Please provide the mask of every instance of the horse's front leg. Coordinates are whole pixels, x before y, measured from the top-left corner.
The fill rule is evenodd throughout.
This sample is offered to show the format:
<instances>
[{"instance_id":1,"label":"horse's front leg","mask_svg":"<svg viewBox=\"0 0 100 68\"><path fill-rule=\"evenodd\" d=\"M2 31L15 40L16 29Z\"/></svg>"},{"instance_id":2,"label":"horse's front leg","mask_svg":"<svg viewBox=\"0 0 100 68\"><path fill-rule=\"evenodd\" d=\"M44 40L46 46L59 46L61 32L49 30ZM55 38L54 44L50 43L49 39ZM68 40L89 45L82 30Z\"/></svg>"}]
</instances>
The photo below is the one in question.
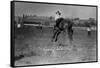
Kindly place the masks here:
<instances>
[{"instance_id":1,"label":"horse's front leg","mask_svg":"<svg viewBox=\"0 0 100 68\"><path fill-rule=\"evenodd\" d=\"M58 31L57 29L54 33L53 37L52 38L52 42L54 40L56 42L58 38L58 36L60 33L59 29Z\"/></svg>"},{"instance_id":2,"label":"horse's front leg","mask_svg":"<svg viewBox=\"0 0 100 68\"><path fill-rule=\"evenodd\" d=\"M58 29L57 28L54 24L53 33L56 33L54 32Z\"/></svg>"},{"instance_id":3,"label":"horse's front leg","mask_svg":"<svg viewBox=\"0 0 100 68\"><path fill-rule=\"evenodd\" d=\"M53 34L52 41L54 40L58 31L56 29Z\"/></svg>"},{"instance_id":4,"label":"horse's front leg","mask_svg":"<svg viewBox=\"0 0 100 68\"><path fill-rule=\"evenodd\" d=\"M62 31L58 30L55 36L55 43L58 39L58 37L61 32Z\"/></svg>"}]
</instances>

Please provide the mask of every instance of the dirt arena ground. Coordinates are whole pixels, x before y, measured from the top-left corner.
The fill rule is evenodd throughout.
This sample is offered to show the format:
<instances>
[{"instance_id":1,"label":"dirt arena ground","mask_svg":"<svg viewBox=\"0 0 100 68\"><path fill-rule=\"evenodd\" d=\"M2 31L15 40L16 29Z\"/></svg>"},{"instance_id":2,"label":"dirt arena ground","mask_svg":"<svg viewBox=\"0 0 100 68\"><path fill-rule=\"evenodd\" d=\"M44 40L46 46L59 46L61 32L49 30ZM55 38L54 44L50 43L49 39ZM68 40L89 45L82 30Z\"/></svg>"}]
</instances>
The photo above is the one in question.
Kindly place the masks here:
<instances>
[{"instance_id":1,"label":"dirt arena ground","mask_svg":"<svg viewBox=\"0 0 100 68\"><path fill-rule=\"evenodd\" d=\"M88 37L87 32L88 31L77 28L75 29L74 27L74 32L73 39L72 43L70 43L68 38L67 33L63 34L64 33L60 34L58 41L55 43L56 42L51 42L51 38L53 35L53 29L51 28L44 28L41 30L38 26L37 28L32 26L26 26L22 29L16 29L15 32L15 36L16 34L15 39L15 66L18 66L33 65L50 64L65 63L81 62L96 61L96 32L97 31L93 30L91 36L89 36Z\"/></svg>"}]
</instances>

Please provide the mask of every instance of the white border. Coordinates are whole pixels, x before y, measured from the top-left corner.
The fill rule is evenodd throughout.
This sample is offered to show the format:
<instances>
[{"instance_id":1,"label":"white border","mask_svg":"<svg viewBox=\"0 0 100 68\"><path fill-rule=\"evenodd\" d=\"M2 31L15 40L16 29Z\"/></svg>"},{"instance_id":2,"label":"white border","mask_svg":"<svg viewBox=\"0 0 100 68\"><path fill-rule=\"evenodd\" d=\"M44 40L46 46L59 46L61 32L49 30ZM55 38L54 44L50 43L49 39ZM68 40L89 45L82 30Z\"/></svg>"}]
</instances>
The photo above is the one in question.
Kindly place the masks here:
<instances>
[{"instance_id":1,"label":"white border","mask_svg":"<svg viewBox=\"0 0 100 68\"><path fill-rule=\"evenodd\" d=\"M0 3L0 68L10 68L10 0L1 0ZM30 1L45 2L60 3L66 3L73 4L77 4L92 5L98 5L98 7L100 7L99 0L21 0L24 1ZM57 65L43 66L37 66L37 68L81 68L79 67L84 68L99 68L100 62L96 62L98 63L90 63L76 64L71 64L61 65ZM99 41L98 42L98 52L100 52ZM98 31L98 35L100 34L100 29L98 26ZM98 20L100 18L100 14L98 13ZM100 19L98 22L98 25L99 27L100 25ZM100 11L100 8L98 8L98 12ZM98 38L98 40L100 40L99 37L100 39L99 35ZM100 58L100 53L98 55ZM24 68L28 68L30 67L26 67ZM32 68L31 66L30 68Z\"/></svg>"}]
</instances>

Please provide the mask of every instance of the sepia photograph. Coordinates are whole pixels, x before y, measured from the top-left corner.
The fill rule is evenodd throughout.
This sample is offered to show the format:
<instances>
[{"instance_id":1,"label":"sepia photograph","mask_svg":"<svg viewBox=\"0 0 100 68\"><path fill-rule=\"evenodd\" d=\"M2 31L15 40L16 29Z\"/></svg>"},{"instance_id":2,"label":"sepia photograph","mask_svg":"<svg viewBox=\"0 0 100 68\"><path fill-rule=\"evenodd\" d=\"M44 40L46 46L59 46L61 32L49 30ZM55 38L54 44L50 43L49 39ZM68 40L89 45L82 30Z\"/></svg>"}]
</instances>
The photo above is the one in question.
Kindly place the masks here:
<instances>
[{"instance_id":1,"label":"sepia photograph","mask_svg":"<svg viewBox=\"0 0 100 68\"><path fill-rule=\"evenodd\" d=\"M80 63L97 62L97 29L98 31L97 24L98 24L97 19L97 6L91 5L82 5L68 4L52 3L34 2L12 1L11 5L12 11L12 16L11 29L12 33L11 34L12 37L11 42L11 60L12 66L27 66L34 65L32 66L45 65L63 64Z\"/></svg>"}]
</instances>

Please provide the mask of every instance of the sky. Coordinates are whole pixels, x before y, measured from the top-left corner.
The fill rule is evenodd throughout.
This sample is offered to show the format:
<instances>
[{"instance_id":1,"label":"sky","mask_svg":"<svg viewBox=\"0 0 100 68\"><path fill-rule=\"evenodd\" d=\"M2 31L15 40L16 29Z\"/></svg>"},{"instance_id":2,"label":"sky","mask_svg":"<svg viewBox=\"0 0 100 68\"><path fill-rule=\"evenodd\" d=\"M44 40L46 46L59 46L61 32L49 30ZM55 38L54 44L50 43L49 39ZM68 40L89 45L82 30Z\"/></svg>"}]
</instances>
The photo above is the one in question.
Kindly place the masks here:
<instances>
[{"instance_id":1,"label":"sky","mask_svg":"<svg viewBox=\"0 0 100 68\"><path fill-rule=\"evenodd\" d=\"M18 2L15 2L15 16L22 16L24 14L32 15L45 16L53 16L57 15L55 14L58 9L62 14L62 17L67 18L76 18L77 17L81 19L87 19L91 17L91 18L95 18L96 20L96 7L91 7L83 6L79 6L67 5L63 5L51 4L47 4L33 3Z\"/></svg>"}]
</instances>

